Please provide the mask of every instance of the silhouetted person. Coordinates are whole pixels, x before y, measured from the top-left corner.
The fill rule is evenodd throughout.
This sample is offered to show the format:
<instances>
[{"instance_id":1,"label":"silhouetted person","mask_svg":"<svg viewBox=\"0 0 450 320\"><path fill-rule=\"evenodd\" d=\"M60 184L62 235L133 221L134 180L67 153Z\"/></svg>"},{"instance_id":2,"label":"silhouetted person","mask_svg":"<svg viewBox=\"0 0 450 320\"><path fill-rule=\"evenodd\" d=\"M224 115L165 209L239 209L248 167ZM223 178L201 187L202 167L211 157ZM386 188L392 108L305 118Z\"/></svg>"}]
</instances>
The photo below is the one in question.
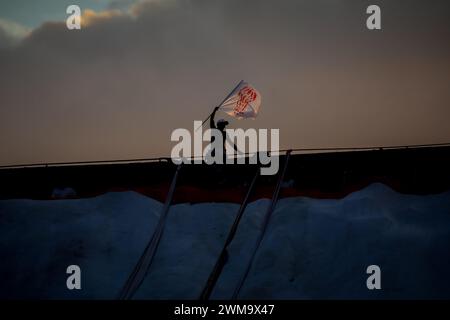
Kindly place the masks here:
<instances>
[{"instance_id":1,"label":"silhouetted person","mask_svg":"<svg viewBox=\"0 0 450 320\"><path fill-rule=\"evenodd\" d=\"M213 129L217 129L221 132L222 136L223 159L223 161L224 165L226 162L226 130L225 132L226 127L229 123L229 122L223 119L219 119L216 124L214 119L215 117L216 112L218 111L220 107L216 107L211 115L210 120L210 128ZM230 144L232 144L234 149L238 152L239 152L237 148L234 143L230 140ZM215 137L211 135L211 143L215 142ZM215 154L214 149L210 154L214 157Z\"/></svg>"}]
</instances>

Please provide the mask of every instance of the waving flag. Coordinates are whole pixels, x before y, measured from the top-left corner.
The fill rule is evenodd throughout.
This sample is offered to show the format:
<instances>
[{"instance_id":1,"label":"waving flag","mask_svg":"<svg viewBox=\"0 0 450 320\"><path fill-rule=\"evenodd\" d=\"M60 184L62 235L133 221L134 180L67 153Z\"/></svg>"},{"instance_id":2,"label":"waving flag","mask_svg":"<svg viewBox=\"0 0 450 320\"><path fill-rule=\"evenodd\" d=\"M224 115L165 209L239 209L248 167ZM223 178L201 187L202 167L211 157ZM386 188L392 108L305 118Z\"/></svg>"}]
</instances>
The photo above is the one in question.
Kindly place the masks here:
<instances>
[{"instance_id":1,"label":"waving flag","mask_svg":"<svg viewBox=\"0 0 450 320\"><path fill-rule=\"evenodd\" d=\"M259 92L253 87L246 82L242 81L238 87L232 92L229 98L225 100L221 106L221 110L231 116L235 117L239 119L248 118L256 118L261 102L261 96Z\"/></svg>"}]
</instances>

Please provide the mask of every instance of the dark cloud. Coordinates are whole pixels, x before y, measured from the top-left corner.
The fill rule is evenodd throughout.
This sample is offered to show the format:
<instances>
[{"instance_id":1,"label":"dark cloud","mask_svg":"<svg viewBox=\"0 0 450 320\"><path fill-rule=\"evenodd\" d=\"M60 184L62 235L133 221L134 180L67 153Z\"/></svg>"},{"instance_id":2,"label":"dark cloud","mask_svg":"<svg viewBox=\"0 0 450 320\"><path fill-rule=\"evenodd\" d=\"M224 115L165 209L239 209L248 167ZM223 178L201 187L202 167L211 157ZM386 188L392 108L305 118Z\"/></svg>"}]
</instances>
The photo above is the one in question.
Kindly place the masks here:
<instances>
[{"instance_id":1,"label":"dark cloud","mask_svg":"<svg viewBox=\"0 0 450 320\"><path fill-rule=\"evenodd\" d=\"M130 10L114 11L125 6L112 3L108 12L85 15L87 22L81 31L68 31L63 23L47 23L36 29L16 47L0 50L0 127L0 149L9 151L0 157L3 163L121 158L168 155L172 145L169 140L172 129L192 126L192 120L203 118L231 87L242 78L254 84L263 95L262 111L258 120L234 122L234 126L280 128L282 147L337 146L438 142L450 139L449 110L450 94L447 87L450 79L448 5L446 1L436 1L426 7L417 1L378 1L382 8L383 30L372 32L365 29L366 9L370 1L227 0L153 0L136 3Z\"/></svg>"}]
</instances>

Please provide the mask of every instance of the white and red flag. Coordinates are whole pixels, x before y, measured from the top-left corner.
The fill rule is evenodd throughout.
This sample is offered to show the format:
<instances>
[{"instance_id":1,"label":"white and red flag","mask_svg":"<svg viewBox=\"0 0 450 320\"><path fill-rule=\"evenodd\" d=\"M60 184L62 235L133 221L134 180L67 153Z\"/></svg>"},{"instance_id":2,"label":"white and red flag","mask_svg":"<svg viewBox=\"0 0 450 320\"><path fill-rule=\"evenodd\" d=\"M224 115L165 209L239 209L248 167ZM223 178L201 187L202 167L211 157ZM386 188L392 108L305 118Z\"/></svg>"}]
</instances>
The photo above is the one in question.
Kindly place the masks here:
<instances>
[{"instance_id":1,"label":"white and red flag","mask_svg":"<svg viewBox=\"0 0 450 320\"><path fill-rule=\"evenodd\" d=\"M241 83L231 92L229 97L222 103L220 109L229 115L235 117L239 119L248 118L256 118L260 107L261 101L261 96L259 92L245 81L241 81Z\"/></svg>"}]
</instances>

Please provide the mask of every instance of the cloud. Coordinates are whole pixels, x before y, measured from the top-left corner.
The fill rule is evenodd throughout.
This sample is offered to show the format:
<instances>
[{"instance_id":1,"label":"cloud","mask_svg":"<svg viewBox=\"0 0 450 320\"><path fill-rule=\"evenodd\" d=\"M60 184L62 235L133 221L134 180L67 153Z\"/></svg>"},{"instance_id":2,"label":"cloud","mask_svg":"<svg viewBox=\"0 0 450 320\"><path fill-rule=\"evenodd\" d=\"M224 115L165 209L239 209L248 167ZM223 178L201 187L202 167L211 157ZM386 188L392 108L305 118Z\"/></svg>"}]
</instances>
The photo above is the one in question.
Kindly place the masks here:
<instances>
[{"instance_id":1,"label":"cloud","mask_svg":"<svg viewBox=\"0 0 450 320\"><path fill-rule=\"evenodd\" d=\"M82 27L88 27L96 23L101 23L107 20L122 16L125 14L120 10L116 9L112 9L98 12L88 9L87 9L83 11L81 18L82 23Z\"/></svg>"},{"instance_id":2,"label":"cloud","mask_svg":"<svg viewBox=\"0 0 450 320\"><path fill-rule=\"evenodd\" d=\"M437 142L450 139L450 129L448 125L450 94L447 87L450 77L448 36L450 23L446 16L447 1L438 1L431 7L413 6L406 10L403 2L381 1L383 25L383 32L371 33L365 27L365 9L369 1L332 2L328 1L268 0L184 0L156 1L136 2L100 12L84 10L82 30L68 31L64 22L45 23L31 32L15 47L0 52L0 150L10 150L1 160L6 163L143 157L170 154L170 133L175 128L191 126L194 119L202 119L239 80L244 79L255 85L263 95L263 105L258 120L234 122L234 126L270 128L281 128L281 147L340 146ZM423 25L411 28L419 19Z\"/></svg>"},{"instance_id":3,"label":"cloud","mask_svg":"<svg viewBox=\"0 0 450 320\"><path fill-rule=\"evenodd\" d=\"M23 25L4 19L0 19L0 48L9 47L19 42L23 39L29 34L31 30Z\"/></svg>"}]
</instances>

